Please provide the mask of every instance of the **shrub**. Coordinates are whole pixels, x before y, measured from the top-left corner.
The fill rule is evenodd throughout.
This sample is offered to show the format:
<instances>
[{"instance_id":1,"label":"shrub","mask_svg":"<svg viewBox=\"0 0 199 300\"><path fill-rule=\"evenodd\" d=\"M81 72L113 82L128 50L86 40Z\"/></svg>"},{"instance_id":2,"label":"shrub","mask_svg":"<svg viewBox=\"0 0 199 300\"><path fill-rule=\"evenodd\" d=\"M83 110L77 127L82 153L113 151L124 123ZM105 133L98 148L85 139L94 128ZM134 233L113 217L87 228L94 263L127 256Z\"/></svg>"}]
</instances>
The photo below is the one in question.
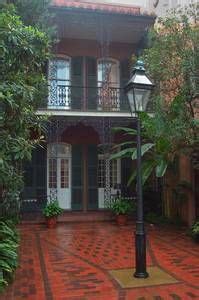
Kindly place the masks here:
<instances>
[{"instance_id":1,"label":"shrub","mask_svg":"<svg viewBox=\"0 0 199 300\"><path fill-rule=\"evenodd\" d=\"M14 274L14 272L18 265L18 255L19 237L14 225L12 221L0 221L0 291L2 291L7 284L12 281Z\"/></svg>"},{"instance_id":2,"label":"shrub","mask_svg":"<svg viewBox=\"0 0 199 300\"><path fill-rule=\"evenodd\" d=\"M49 202L48 202L46 206L43 210L43 215L48 218L51 217L60 215L63 211L63 209L59 207L59 204L57 200L53 200Z\"/></svg>"},{"instance_id":3,"label":"shrub","mask_svg":"<svg viewBox=\"0 0 199 300\"><path fill-rule=\"evenodd\" d=\"M191 236L194 238L192 239L199 240L199 220L198 220L192 225L191 230Z\"/></svg>"},{"instance_id":4,"label":"shrub","mask_svg":"<svg viewBox=\"0 0 199 300\"><path fill-rule=\"evenodd\" d=\"M132 199L132 201L131 201L121 197L122 198L116 198L110 205L110 209L117 215L122 214L126 214L134 210L135 210L135 205Z\"/></svg>"}]
</instances>

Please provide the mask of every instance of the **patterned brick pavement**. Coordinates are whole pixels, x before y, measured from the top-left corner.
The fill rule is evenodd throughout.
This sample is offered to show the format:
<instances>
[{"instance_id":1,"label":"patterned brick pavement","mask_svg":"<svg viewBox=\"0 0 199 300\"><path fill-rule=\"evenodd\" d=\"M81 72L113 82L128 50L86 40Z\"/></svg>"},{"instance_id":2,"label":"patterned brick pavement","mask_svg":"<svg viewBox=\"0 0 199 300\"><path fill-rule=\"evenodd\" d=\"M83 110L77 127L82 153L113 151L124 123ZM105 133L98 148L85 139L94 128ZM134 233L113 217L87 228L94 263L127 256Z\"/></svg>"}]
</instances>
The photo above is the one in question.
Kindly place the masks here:
<instances>
[{"instance_id":1,"label":"patterned brick pavement","mask_svg":"<svg viewBox=\"0 0 199 300\"><path fill-rule=\"evenodd\" d=\"M132 268L134 265L134 240L133 235L134 229L133 225L119 228L113 223L80 223L78 224L61 224L55 229L47 230L44 225L24 225L20 227L21 235L21 251L20 266L16 273L16 279L14 282L0 298L2 300L19 300L23 299L32 300L125 300L180 300L199 299L199 246L193 242L184 234L183 230L178 230L162 228L148 228L148 239L147 260L148 266L158 266L178 280L178 283L147 287L122 289L110 274L110 270L126 268Z\"/></svg>"}]
</instances>

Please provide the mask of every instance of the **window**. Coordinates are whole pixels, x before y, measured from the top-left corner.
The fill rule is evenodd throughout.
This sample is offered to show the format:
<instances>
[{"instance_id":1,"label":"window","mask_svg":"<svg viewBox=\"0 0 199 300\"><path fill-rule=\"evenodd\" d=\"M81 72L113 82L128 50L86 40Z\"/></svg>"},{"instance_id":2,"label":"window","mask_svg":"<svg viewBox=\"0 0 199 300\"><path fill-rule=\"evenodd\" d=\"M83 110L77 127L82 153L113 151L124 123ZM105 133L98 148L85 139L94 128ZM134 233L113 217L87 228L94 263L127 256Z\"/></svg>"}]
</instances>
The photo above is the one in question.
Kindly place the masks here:
<instances>
[{"instance_id":1,"label":"window","mask_svg":"<svg viewBox=\"0 0 199 300\"><path fill-rule=\"evenodd\" d=\"M71 105L70 100L71 89L70 86L71 85L70 78L70 68L71 62L69 58L64 59L59 58L55 59L54 59L49 62L49 93L48 106L51 107L57 107L62 108L69 109Z\"/></svg>"},{"instance_id":2,"label":"window","mask_svg":"<svg viewBox=\"0 0 199 300\"><path fill-rule=\"evenodd\" d=\"M60 176L61 180L61 188L68 188L69 186L69 160L67 159L61 159L61 172Z\"/></svg>"},{"instance_id":3,"label":"window","mask_svg":"<svg viewBox=\"0 0 199 300\"><path fill-rule=\"evenodd\" d=\"M113 87L115 86L118 87L119 81L119 65L118 61L110 59L105 60L101 59L99 60L98 61L98 80L99 86L103 86L106 83L110 84L108 85Z\"/></svg>"},{"instance_id":4,"label":"window","mask_svg":"<svg viewBox=\"0 0 199 300\"><path fill-rule=\"evenodd\" d=\"M50 158L49 161L49 188L57 188L57 159Z\"/></svg>"},{"instance_id":5,"label":"window","mask_svg":"<svg viewBox=\"0 0 199 300\"><path fill-rule=\"evenodd\" d=\"M102 110L115 111L119 110L119 97L120 93L119 86L119 62L115 60L111 59L102 59L98 60L98 110Z\"/></svg>"},{"instance_id":6,"label":"window","mask_svg":"<svg viewBox=\"0 0 199 300\"><path fill-rule=\"evenodd\" d=\"M48 150L49 156L53 157L62 156L70 156L71 150L71 146L68 144L49 144L48 146Z\"/></svg>"}]
</instances>

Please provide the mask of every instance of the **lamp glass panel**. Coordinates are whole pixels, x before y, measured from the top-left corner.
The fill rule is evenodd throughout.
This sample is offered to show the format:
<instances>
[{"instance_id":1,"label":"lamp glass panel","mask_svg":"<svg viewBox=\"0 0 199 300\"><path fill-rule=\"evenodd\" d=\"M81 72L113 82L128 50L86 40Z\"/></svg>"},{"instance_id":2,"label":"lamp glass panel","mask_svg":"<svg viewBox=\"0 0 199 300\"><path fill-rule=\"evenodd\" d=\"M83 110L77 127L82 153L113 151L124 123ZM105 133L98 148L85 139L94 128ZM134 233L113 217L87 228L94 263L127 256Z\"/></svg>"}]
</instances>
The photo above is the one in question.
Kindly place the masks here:
<instances>
[{"instance_id":1,"label":"lamp glass panel","mask_svg":"<svg viewBox=\"0 0 199 300\"><path fill-rule=\"evenodd\" d=\"M135 88L134 91L136 107L136 111L145 111L148 103L150 94L151 92L150 90L142 89Z\"/></svg>"},{"instance_id":2,"label":"lamp glass panel","mask_svg":"<svg viewBox=\"0 0 199 300\"><path fill-rule=\"evenodd\" d=\"M134 94L133 89L130 89L127 93L129 103L131 111L131 113L135 112L136 110L134 99Z\"/></svg>"}]
</instances>

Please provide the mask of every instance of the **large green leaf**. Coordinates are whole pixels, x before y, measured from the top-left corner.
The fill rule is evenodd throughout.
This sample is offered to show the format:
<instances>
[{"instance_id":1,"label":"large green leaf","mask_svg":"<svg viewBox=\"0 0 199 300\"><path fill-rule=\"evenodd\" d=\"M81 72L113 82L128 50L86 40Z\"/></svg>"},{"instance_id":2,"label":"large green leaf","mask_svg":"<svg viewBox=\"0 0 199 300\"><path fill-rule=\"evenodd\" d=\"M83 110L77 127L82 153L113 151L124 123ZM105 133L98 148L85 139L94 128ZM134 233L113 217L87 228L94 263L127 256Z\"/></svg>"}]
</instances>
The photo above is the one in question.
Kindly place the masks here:
<instances>
[{"instance_id":1,"label":"large green leaf","mask_svg":"<svg viewBox=\"0 0 199 300\"><path fill-rule=\"evenodd\" d=\"M0 269L3 270L7 271L8 272L12 272L13 270L13 269L9 264L7 261L0 259Z\"/></svg>"},{"instance_id":2,"label":"large green leaf","mask_svg":"<svg viewBox=\"0 0 199 300\"><path fill-rule=\"evenodd\" d=\"M127 186L130 186L133 181L135 180L137 173L136 168L132 173L127 183Z\"/></svg>"},{"instance_id":3,"label":"large green leaf","mask_svg":"<svg viewBox=\"0 0 199 300\"><path fill-rule=\"evenodd\" d=\"M120 131L124 131L126 133L130 135L137 135L137 131L135 129L123 127L115 127L111 129L116 132Z\"/></svg>"},{"instance_id":4,"label":"large green leaf","mask_svg":"<svg viewBox=\"0 0 199 300\"><path fill-rule=\"evenodd\" d=\"M155 161L151 160L147 160L142 163L142 185L144 185L149 177L153 171L155 167ZM136 179L137 173L137 169L135 169L132 173L128 181L127 185L130 186L131 183Z\"/></svg>"},{"instance_id":5,"label":"large green leaf","mask_svg":"<svg viewBox=\"0 0 199 300\"><path fill-rule=\"evenodd\" d=\"M136 141L127 141L129 142L124 142L113 146L113 149L118 148L122 148L122 147L131 145L136 144Z\"/></svg>"},{"instance_id":6,"label":"large green leaf","mask_svg":"<svg viewBox=\"0 0 199 300\"><path fill-rule=\"evenodd\" d=\"M126 157L131 157L132 154L136 148L129 148L122 150L116 153L111 155L110 159L113 160L111 159L116 159Z\"/></svg>"},{"instance_id":7,"label":"large green leaf","mask_svg":"<svg viewBox=\"0 0 199 300\"><path fill-rule=\"evenodd\" d=\"M155 167L155 163L156 165L155 161L151 160L148 160L142 163L142 185L144 185L153 171Z\"/></svg>"},{"instance_id":8,"label":"large green leaf","mask_svg":"<svg viewBox=\"0 0 199 300\"><path fill-rule=\"evenodd\" d=\"M163 159L159 161L156 167L156 176L159 177L163 177L165 173L168 166L168 162L165 160Z\"/></svg>"},{"instance_id":9,"label":"large green leaf","mask_svg":"<svg viewBox=\"0 0 199 300\"><path fill-rule=\"evenodd\" d=\"M154 144L152 143L147 143L141 146L141 154L142 156L147 152L153 147L154 147ZM131 155L132 160L137 159L137 149L135 149L132 154L132 157Z\"/></svg>"}]
</instances>

